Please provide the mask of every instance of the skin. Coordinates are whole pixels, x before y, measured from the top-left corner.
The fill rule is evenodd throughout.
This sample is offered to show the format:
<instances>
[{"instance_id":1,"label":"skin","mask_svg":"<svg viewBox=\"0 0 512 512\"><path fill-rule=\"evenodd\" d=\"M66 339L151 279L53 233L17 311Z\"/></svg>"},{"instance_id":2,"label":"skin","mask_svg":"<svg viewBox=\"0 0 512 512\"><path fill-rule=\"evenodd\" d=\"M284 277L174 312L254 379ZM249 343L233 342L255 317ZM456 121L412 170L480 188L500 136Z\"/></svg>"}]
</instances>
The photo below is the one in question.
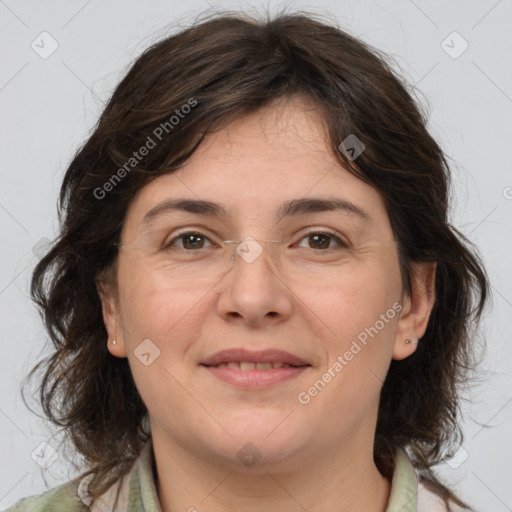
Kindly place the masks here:
<instances>
[{"instance_id":1,"label":"skin","mask_svg":"<svg viewBox=\"0 0 512 512\"><path fill-rule=\"evenodd\" d=\"M133 377L149 412L157 471L157 487L162 510L255 511L386 511L391 485L377 470L372 456L380 390L392 359L403 359L414 353L416 345L404 343L407 338L418 339L424 334L433 304L434 264L416 263L412 295L405 293L400 274L396 244L381 194L345 170L328 150L323 122L319 112L298 97L243 116L207 138L185 166L174 173L161 176L142 188L129 206L120 243L133 248L119 251L116 289L100 290L111 355L128 358ZM208 228L214 240L253 238L284 240L286 248L298 257L305 272L285 276L266 251L250 265L239 259L222 278L212 282L202 276L192 280L176 279L160 246L182 227ZM241 346L253 351L277 347L307 360L312 365L297 377L263 390L242 390L219 380L198 363L219 350ZM306 406L296 396L311 387L363 331L372 325L397 302L403 307ZM343 198L368 212L369 222L341 211L322 212L276 221L276 211L283 201L310 196ZM171 214L156 220L149 233L143 234L143 216L161 201L180 197L221 202L231 217L221 220L187 213ZM349 247L338 246L332 239L330 263L319 261L304 228L336 232ZM161 353L150 365L143 365L133 352L143 339L150 339ZM250 468L240 461L236 453L250 441L263 457ZM158 250L138 250L150 246Z\"/></svg>"}]
</instances>

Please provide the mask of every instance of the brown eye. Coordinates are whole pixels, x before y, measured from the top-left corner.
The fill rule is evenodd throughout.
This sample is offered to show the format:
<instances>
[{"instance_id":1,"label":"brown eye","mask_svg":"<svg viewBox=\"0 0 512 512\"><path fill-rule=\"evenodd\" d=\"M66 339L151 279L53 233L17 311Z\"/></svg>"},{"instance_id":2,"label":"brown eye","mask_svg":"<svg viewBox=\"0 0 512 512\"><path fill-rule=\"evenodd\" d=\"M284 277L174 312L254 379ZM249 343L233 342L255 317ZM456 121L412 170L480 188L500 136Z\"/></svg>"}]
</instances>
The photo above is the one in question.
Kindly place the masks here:
<instances>
[{"instance_id":1,"label":"brown eye","mask_svg":"<svg viewBox=\"0 0 512 512\"><path fill-rule=\"evenodd\" d=\"M309 235L309 240L311 244L312 248L329 248L330 242L331 237L329 235L321 234L313 234Z\"/></svg>"},{"instance_id":2,"label":"brown eye","mask_svg":"<svg viewBox=\"0 0 512 512\"><path fill-rule=\"evenodd\" d=\"M167 243L165 244L164 248L176 247L176 241L181 241L181 244L178 244L177 247L182 249L189 250L195 250L203 248L206 240L210 240L208 238L200 233L194 232L188 232L180 234Z\"/></svg>"},{"instance_id":3,"label":"brown eye","mask_svg":"<svg viewBox=\"0 0 512 512\"><path fill-rule=\"evenodd\" d=\"M200 248L202 247L204 243L204 239L201 235L195 234L188 234L181 237L184 241L184 248L189 249L195 249Z\"/></svg>"},{"instance_id":4,"label":"brown eye","mask_svg":"<svg viewBox=\"0 0 512 512\"><path fill-rule=\"evenodd\" d=\"M305 236L302 240L307 239L308 243L308 248L315 249L328 249L335 248L337 244L337 246L344 248L349 247L339 237L333 234L324 232L311 232ZM335 245L331 245L332 241L336 241Z\"/></svg>"}]
</instances>

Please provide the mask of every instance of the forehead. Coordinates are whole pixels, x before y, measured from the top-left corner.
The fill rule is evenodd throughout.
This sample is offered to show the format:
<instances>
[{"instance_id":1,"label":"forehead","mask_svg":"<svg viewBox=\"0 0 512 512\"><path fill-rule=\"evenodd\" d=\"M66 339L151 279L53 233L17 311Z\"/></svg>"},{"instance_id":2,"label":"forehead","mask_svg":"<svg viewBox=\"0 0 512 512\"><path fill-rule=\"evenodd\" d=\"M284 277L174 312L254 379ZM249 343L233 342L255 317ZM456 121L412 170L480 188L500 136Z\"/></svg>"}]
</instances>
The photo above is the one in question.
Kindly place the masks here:
<instances>
[{"instance_id":1,"label":"forehead","mask_svg":"<svg viewBox=\"0 0 512 512\"><path fill-rule=\"evenodd\" d=\"M336 162L329 147L323 119L320 108L300 98L287 98L269 105L254 112L243 114L221 129L206 136L199 148L185 164L184 169L194 167L197 162L219 164L216 169L223 166L238 165L240 169L249 168L256 170L261 163L261 170L272 170L274 179L279 179L280 174L287 171L299 170L303 167L314 167L320 170Z\"/></svg>"},{"instance_id":2,"label":"forehead","mask_svg":"<svg viewBox=\"0 0 512 512\"><path fill-rule=\"evenodd\" d=\"M178 198L210 201L222 204L229 215L244 217L253 222L261 221L270 214L277 215L283 203L306 197L336 197L359 206L373 216L382 215L385 211L383 200L377 191L343 168L331 151L325 128L324 121L318 108L299 99L282 102L239 117L226 126L207 136L192 156L180 169L156 178L141 189L132 203L128 218L135 218L141 223L148 211L162 201Z\"/></svg>"}]
</instances>

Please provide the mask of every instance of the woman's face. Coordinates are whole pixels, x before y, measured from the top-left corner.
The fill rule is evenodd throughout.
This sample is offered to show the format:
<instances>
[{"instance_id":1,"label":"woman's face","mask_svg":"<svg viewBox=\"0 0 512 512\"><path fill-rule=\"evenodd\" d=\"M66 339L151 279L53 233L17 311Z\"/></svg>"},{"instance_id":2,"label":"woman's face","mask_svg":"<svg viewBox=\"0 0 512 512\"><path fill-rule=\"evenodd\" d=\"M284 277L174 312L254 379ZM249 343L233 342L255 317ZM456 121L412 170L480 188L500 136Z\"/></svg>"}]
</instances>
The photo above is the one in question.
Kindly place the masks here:
<instances>
[{"instance_id":1,"label":"woman's face","mask_svg":"<svg viewBox=\"0 0 512 512\"><path fill-rule=\"evenodd\" d=\"M119 340L108 348L116 357L127 357L138 389L149 411L153 438L209 460L251 465L290 465L341 449L345 454L372 450L379 396L391 359L408 357L416 349L404 339L422 336L429 308L403 295L396 245L381 194L342 168L327 148L323 125L318 113L296 99L281 107L275 105L242 117L206 139L186 165L178 171L159 177L141 189L127 212L119 251L116 300L104 302L104 316L110 340ZM209 208L189 207L202 200L217 204L226 214L221 217ZM256 239L250 243L219 245L222 240L242 241L247 235ZM170 201L189 200L187 208L171 208ZM338 207L329 209L322 201L338 201Z\"/></svg>"}]
</instances>

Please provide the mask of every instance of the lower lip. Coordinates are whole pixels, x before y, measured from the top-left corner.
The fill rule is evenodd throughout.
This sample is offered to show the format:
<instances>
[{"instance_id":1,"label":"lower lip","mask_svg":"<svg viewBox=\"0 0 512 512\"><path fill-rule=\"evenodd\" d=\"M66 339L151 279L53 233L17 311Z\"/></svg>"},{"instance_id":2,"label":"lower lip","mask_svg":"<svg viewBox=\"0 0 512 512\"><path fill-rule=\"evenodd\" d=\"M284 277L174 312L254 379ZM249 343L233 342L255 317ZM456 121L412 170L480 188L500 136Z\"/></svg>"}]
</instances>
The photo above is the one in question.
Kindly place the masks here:
<instances>
[{"instance_id":1,"label":"lower lip","mask_svg":"<svg viewBox=\"0 0 512 512\"><path fill-rule=\"evenodd\" d=\"M220 367L208 366L202 365L216 377L221 380L240 388L251 390L267 388L277 383L292 379L298 376L310 366L292 367L286 367L264 370L249 370L243 371L228 367Z\"/></svg>"}]
</instances>

